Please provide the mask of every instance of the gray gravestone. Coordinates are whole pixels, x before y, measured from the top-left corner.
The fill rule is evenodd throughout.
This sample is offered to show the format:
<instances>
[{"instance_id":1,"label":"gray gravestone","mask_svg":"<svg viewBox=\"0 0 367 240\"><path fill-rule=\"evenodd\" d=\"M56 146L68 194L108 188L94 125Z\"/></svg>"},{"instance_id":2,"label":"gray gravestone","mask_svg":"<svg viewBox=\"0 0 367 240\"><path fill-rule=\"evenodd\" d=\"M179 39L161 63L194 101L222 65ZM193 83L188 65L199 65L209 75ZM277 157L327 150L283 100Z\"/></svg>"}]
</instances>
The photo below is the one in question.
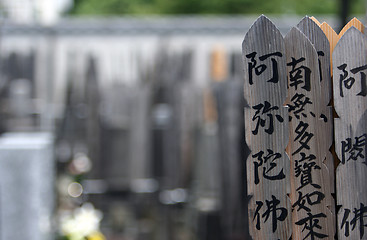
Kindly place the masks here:
<instances>
[{"instance_id":1,"label":"gray gravestone","mask_svg":"<svg viewBox=\"0 0 367 240\"><path fill-rule=\"evenodd\" d=\"M22 239L33 240L46 240L53 239L51 229L51 221L54 204L54 195L53 190L54 180L53 141L51 134L45 133L10 133L0 136L0 240L18 240Z\"/></svg>"}]
</instances>

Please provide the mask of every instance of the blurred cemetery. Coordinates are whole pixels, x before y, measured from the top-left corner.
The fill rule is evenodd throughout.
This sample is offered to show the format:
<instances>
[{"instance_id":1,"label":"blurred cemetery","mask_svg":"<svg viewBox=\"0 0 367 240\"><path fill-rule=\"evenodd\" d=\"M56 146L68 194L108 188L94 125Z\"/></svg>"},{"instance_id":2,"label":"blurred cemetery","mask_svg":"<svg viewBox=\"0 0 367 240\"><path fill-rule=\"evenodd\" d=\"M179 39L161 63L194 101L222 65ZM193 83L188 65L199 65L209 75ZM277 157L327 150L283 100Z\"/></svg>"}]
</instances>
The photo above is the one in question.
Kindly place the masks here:
<instances>
[{"instance_id":1,"label":"blurred cemetery","mask_svg":"<svg viewBox=\"0 0 367 240\"><path fill-rule=\"evenodd\" d=\"M244 109L241 45L244 35L258 16L165 16L146 17L126 16L115 18L59 18L62 10L71 6L69 1L58 1L58 6L37 1L47 14L35 16L31 1L6 1L1 1L3 22L0 27L0 130L2 134L0 141L0 239L14 240L25 239L41 240L54 239L59 235L62 223L75 209L89 216L89 226L98 226L105 239L118 240L156 239L160 240L189 239L231 240L248 239L245 161L247 152L244 140ZM280 16L272 19L284 34L301 19L300 17ZM340 21L337 15L329 15L327 21L337 27ZM80 219L73 222L75 228L82 228ZM96 234L94 239L104 239ZM22 5L21 11L13 10ZM25 6L33 10L29 12Z\"/></svg>"}]
</instances>

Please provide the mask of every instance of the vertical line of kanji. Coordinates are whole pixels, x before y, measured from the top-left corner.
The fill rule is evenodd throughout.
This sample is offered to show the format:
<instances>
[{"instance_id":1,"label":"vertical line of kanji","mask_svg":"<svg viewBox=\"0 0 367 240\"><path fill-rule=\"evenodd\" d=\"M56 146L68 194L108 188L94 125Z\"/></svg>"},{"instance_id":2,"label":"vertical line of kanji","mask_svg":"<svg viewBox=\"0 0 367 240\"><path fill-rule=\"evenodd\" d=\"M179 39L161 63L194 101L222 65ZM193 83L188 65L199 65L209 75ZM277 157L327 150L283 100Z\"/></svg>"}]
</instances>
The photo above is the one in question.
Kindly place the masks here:
<instances>
[{"instance_id":1,"label":"vertical line of kanji","mask_svg":"<svg viewBox=\"0 0 367 240\"><path fill-rule=\"evenodd\" d=\"M284 40L280 32L268 18L261 16L255 22L246 35L242 45L244 68L244 96L248 106L244 108L245 120L246 142L249 147L250 151L246 164L247 168L248 194L250 198L248 204L249 211L250 234L254 240L273 239L289 239L291 235L291 205L288 197L290 178L290 167L289 158L285 151L288 143L288 111L284 105L287 97L286 61Z\"/></svg>"}]
</instances>

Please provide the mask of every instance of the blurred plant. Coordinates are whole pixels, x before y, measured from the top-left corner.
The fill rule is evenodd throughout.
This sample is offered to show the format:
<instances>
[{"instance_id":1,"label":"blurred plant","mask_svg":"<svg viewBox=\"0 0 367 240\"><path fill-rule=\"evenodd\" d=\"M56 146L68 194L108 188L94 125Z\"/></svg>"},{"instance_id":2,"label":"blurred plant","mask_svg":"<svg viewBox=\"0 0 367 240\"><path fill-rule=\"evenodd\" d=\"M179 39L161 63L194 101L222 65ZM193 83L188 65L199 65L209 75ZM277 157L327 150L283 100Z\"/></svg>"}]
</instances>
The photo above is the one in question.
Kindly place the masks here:
<instances>
[{"instance_id":1,"label":"blurred plant","mask_svg":"<svg viewBox=\"0 0 367 240\"><path fill-rule=\"evenodd\" d=\"M63 240L105 240L105 238L99 229L100 222L102 218L102 213L98 210L95 209L91 203L84 203L81 207L76 209L70 214L65 214L61 216L60 223L60 232L61 234L60 239Z\"/></svg>"},{"instance_id":2,"label":"blurred plant","mask_svg":"<svg viewBox=\"0 0 367 240\"><path fill-rule=\"evenodd\" d=\"M275 0L271 1L265 0L202 0L200 1L192 0L107 0L74 0L74 7L69 14L78 15L104 15L143 14L231 14L258 14L262 13L267 14L298 14L302 15L307 14L338 14L340 6L340 1L330 0L324 0L321 5L319 0L305 0L301 1L287 0ZM365 14L365 0L350 0L351 14Z\"/></svg>"}]
</instances>

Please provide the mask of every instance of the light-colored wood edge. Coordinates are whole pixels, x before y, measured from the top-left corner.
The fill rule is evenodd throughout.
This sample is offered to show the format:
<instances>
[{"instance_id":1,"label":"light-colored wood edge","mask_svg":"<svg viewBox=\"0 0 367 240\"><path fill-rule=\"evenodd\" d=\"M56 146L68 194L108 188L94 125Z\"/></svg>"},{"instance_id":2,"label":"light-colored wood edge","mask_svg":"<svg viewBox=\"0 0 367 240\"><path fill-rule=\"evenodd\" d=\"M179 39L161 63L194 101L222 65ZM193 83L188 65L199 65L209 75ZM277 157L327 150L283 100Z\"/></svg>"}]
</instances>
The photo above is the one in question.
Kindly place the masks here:
<instances>
[{"instance_id":1,"label":"light-colored wood edge","mask_svg":"<svg viewBox=\"0 0 367 240\"><path fill-rule=\"evenodd\" d=\"M314 21L319 27L321 24L314 16L311 16L310 19Z\"/></svg>"},{"instance_id":2,"label":"light-colored wood edge","mask_svg":"<svg viewBox=\"0 0 367 240\"><path fill-rule=\"evenodd\" d=\"M344 34L349 28L353 26L361 32L364 33L364 26L358 19L354 17L354 18L349 21L343 28L338 35L339 35L339 38L344 35Z\"/></svg>"},{"instance_id":3,"label":"light-colored wood edge","mask_svg":"<svg viewBox=\"0 0 367 240\"><path fill-rule=\"evenodd\" d=\"M330 25L325 22L323 22L320 26L320 27L325 34L329 41L330 47L330 58L331 68L332 70L332 54L336 45L340 38L339 36ZM331 70L331 75L332 77L332 73L333 74Z\"/></svg>"}]
</instances>

